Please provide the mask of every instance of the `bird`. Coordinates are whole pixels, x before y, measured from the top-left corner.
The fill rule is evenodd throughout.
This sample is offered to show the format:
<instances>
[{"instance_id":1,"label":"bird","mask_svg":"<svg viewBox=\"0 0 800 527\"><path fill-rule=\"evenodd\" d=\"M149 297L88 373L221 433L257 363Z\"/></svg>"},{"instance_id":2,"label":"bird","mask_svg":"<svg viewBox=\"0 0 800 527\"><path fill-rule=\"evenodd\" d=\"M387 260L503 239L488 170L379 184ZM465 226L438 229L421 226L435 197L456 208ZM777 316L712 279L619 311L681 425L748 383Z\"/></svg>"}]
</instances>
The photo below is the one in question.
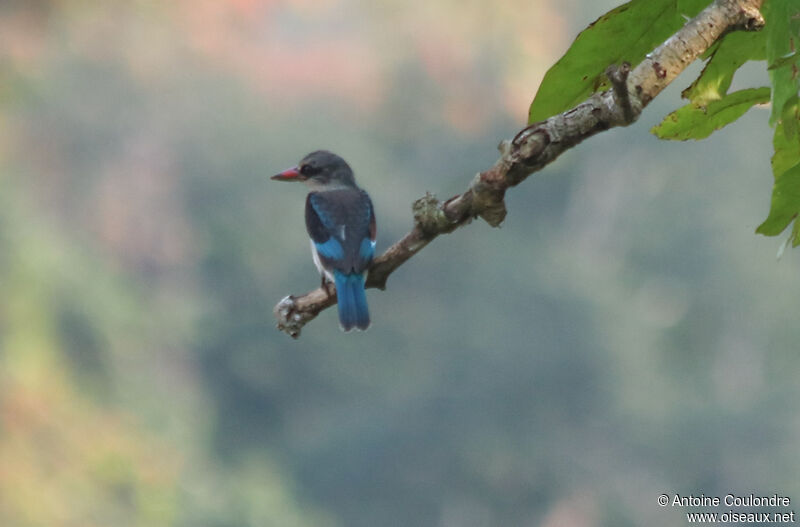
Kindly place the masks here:
<instances>
[{"instance_id":1,"label":"bird","mask_svg":"<svg viewBox=\"0 0 800 527\"><path fill-rule=\"evenodd\" d=\"M305 156L297 165L271 177L272 181L303 181L309 188L305 209L306 228L310 238L313 261L320 273L323 287L328 292L326 281L335 285L340 326L346 333L353 329L366 330L371 324L365 289L366 273L373 259L376 245L376 222L372 202L367 192L357 186L352 169L340 156L325 150L317 150Z\"/></svg>"}]
</instances>

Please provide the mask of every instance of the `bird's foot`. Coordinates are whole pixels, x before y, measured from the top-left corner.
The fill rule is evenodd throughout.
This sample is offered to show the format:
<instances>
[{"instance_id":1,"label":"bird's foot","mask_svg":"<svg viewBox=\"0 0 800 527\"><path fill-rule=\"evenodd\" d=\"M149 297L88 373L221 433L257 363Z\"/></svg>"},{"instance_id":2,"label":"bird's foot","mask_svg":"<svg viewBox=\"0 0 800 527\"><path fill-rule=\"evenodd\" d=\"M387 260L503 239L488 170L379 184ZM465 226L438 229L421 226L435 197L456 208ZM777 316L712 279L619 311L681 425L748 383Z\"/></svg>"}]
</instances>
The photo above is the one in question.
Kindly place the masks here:
<instances>
[{"instance_id":1,"label":"bird's foot","mask_svg":"<svg viewBox=\"0 0 800 527\"><path fill-rule=\"evenodd\" d=\"M330 281L323 274L321 277L321 287L326 293L329 298L335 295L335 287L334 283Z\"/></svg>"}]
</instances>

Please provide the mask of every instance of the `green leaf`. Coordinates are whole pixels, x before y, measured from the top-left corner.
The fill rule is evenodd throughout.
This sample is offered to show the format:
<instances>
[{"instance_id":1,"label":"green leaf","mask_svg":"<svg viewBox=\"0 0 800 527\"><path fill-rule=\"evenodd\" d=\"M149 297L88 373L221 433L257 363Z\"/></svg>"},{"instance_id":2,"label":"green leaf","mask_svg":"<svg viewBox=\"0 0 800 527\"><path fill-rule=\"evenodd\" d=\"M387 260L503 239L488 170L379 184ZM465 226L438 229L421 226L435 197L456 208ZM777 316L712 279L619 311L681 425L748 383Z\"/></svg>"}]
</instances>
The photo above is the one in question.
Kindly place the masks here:
<instances>
[{"instance_id":1,"label":"green leaf","mask_svg":"<svg viewBox=\"0 0 800 527\"><path fill-rule=\"evenodd\" d=\"M796 96L800 87L800 79L796 67L791 60L786 60L795 50L796 45L800 42L800 3L795 0L770 0L765 3L762 11L767 22L764 28L766 39L766 54L768 63L771 67L769 73L773 88L772 97L772 110L769 124L774 125L780 117L784 107L792 96Z\"/></svg>"},{"instance_id":2,"label":"green leaf","mask_svg":"<svg viewBox=\"0 0 800 527\"><path fill-rule=\"evenodd\" d=\"M766 57L764 32L750 32L738 31L730 33L721 40L718 46L715 46L710 58L700 75L689 87L682 92L682 96L698 106L703 106L712 101L720 99L727 93L736 70L746 62L752 60L764 60Z\"/></svg>"},{"instance_id":3,"label":"green leaf","mask_svg":"<svg viewBox=\"0 0 800 527\"><path fill-rule=\"evenodd\" d=\"M767 67L768 70L773 70L777 69L791 65L796 65L800 59L800 55L796 52L792 52L777 59Z\"/></svg>"},{"instance_id":4,"label":"green leaf","mask_svg":"<svg viewBox=\"0 0 800 527\"><path fill-rule=\"evenodd\" d=\"M771 162L773 174L777 182L778 177L800 161L800 128L798 125L798 104L795 99L794 105L787 105L783 112L783 117L775 129L773 140L774 153Z\"/></svg>"},{"instance_id":5,"label":"green leaf","mask_svg":"<svg viewBox=\"0 0 800 527\"><path fill-rule=\"evenodd\" d=\"M773 236L783 232L790 223L794 222L790 238L793 246L800 245L800 223L796 220L800 212L800 100L797 93L800 88L800 77L798 73L796 45L800 40L800 4L795 0L768 0L762 10L767 23L764 29L766 36L766 51L770 78L773 85L770 124L776 124L773 141L774 149L772 168L775 181L773 188L770 210L767 219L757 228L756 233Z\"/></svg>"},{"instance_id":6,"label":"green leaf","mask_svg":"<svg viewBox=\"0 0 800 527\"><path fill-rule=\"evenodd\" d=\"M798 103L795 98L792 107L783 111L783 117L776 127L773 142L775 152L772 159L772 168L775 179L769 215L765 221L757 228L756 232L764 235L773 236L780 234L797 216L800 211L800 128L797 124L798 118ZM800 225L796 220L791 236L793 246L800 244ZM791 122L791 127L785 126Z\"/></svg>"},{"instance_id":7,"label":"green leaf","mask_svg":"<svg viewBox=\"0 0 800 527\"><path fill-rule=\"evenodd\" d=\"M768 102L770 98L770 87L744 89L725 95L722 99L709 102L705 108L690 104L678 109L665 117L662 122L650 131L660 138L674 140L702 139L707 137L715 131L736 120L755 104Z\"/></svg>"},{"instance_id":8,"label":"green leaf","mask_svg":"<svg viewBox=\"0 0 800 527\"><path fill-rule=\"evenodd\" d=\"M800 243L800 223L795 219L792 233L790 239L792 239L792 247L797 247Z\"/></svg>"},{"instance_id":9,"label":"green leaf","mask_svg":"<svg viewBox=\"0 0 800 527\"><path fill-rule=\"evenodd\" d=\"M797 135L800 128L800 99L796 93L795 95L789 98L781 113L781 123L783 126L784 134L786 138L790 138L794 135Z\"/></svg>"},{"instance_id":10,"label":"green leaf","mask_svg":"<svg viewBox=\"0 0 800 527\"><path fill-rule=\"evenodd\" d=\"M598 90L608 86L603 74L608 66L626 61L635 64L641 62L647 54L685 24L687 17L692 17L709 4L710 0L633 0L605 14L580 33L563 57L548 70L531 105L529 113L529 123L536 122L573 107Z\"/></svg>"},{"instance_id":11,"label":"green leaf","mask_svg":"<svg viewBox=\"0 0 800 527\"><path fill-rule=\"evenodd\" d=\"M800 212L800 162L778 177L773 189L770 212L768 218L756 229L757 233L772 236L780 234ZM796 245L796 240L792 243Z\"/></svg>"}]
</instances>

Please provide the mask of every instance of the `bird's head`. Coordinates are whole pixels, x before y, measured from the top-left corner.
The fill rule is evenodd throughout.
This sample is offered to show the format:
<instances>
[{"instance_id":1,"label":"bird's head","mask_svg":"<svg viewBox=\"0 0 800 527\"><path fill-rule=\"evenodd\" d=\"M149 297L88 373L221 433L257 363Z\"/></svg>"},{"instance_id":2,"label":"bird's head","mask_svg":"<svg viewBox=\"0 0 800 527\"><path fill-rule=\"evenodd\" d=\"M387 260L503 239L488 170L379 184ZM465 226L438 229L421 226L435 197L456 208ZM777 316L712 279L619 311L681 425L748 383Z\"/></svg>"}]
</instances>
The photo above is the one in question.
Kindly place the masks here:
<instances>
[{"instance_id":1,"label":"bird's head","mask_svg":"<svg viewBox=\"0 0 800 527\"><path fill-rule=\"evenodd\" d=\"M345 187L355 187L355 183L353 173L349 165L339 156L328 151L320 150L307 155L295 166L271 177L271 179L281 181L302 181L314 190L328 190Z\"/></svg>"}]
</instances>

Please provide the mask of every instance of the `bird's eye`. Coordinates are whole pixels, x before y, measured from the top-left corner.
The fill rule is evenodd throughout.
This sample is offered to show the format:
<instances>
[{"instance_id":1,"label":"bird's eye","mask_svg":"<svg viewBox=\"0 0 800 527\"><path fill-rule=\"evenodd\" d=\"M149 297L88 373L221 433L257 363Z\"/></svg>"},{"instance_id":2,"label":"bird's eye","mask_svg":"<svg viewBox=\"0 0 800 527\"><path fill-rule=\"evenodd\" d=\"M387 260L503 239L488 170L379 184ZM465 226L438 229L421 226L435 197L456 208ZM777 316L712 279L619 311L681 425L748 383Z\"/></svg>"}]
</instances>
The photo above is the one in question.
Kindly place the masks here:
<instances>
[{"instance_id":1,"label":"bird's eye","mask_svg":"<svg viewBox=\"0 0 800 527\"><path fill-rule=\"evenodd\" d=\"M311 165L305 164L300 167L300 173L307 176L311 175L314 171Z\"/></svg>"}]
</instances>

